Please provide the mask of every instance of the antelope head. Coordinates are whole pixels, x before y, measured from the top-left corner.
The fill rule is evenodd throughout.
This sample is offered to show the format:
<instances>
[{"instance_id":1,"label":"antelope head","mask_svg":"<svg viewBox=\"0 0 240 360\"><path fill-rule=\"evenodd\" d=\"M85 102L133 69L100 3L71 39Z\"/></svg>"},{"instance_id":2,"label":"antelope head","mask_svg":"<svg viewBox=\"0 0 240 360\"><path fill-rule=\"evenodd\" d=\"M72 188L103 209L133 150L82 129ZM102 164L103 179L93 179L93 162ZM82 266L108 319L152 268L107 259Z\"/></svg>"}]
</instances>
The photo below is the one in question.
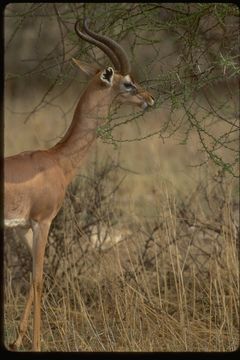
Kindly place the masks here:
<instances>
[{"instance_id":1,"label":"antelope head","mask_svg":"<svg viewBox=\"0 0 240 360\"><path fill-rule=\"evenodd\" d=\"M100 82L102 86L110 88L114 96L115 101L119 103L125 103L135 105L144 109L154 104L154 99L152 95L135 82L131 75L131 67L126 53L122 47L116 42L108 37L97 34L89 29L87 20L85 18L83 25L83 31L79 31L79 19L75 24L75 31L80 38L100 48L108 57L111 61L113 66L109 66L104 69L100 69L96 67L78 60L74 59L73 60L78 67L86 73L94 77L96 81Z\"/></svg>"}]
</instances>

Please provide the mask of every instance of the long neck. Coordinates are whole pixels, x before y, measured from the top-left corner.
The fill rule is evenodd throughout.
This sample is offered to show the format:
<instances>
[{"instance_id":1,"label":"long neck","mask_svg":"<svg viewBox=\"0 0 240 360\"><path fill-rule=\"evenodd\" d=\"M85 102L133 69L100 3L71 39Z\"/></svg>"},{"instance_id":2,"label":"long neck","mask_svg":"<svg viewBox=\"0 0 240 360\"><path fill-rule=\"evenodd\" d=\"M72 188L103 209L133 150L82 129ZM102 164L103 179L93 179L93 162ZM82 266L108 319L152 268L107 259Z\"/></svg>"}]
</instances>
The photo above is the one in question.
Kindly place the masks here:
<instances>
[{"instance_id":1,"label":"long neck","mask_svg":"<svg viewBox=\"0 0 240 360\"><path fill-rule=\"evenodd\" d=\"M69 183L77 172L84 158L89 151L90 148L96 138L96 129L101 124L108 114L112 99L112 92L110 88L99 85L92 86L94 82L91 82L88 87L82 95L75 110L72 122L63 139L52 148L49 151L55 155L60 165L63 169L67 182Z\"/></svg>"}]
</instances>

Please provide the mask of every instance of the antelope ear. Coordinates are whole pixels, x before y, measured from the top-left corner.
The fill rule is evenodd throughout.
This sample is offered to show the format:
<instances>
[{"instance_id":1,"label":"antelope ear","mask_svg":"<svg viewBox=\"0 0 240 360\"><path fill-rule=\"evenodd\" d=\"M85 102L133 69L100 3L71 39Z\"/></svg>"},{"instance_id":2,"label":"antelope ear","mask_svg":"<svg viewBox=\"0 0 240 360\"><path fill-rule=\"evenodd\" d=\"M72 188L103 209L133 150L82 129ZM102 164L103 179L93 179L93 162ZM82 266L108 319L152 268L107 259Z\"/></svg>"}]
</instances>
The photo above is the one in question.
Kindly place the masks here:
<instances>
[{"instance_id":1,"label":"antelope ear","mask_svg":"<svg viewBox=\"0 0 240 360\"><path fill-rule=\"evenodd\" d=\"M114 69L112 67L108 67L106 68L102 71L100 75L100 79L101 81L109 86L112 86L114 75Z\"/></svg>"},{"instance_id":2,"label":"antelope ear","mask_svg":"<svg viewBox=\"0 0 240 360\"><path fill-rule=\"evenodd\" d=\"M72 60L82 71L88 75L93 76L97 73L98 73L100 69L96 66L95 65L91 65L87 63L80 61L74 58L72 58Z\"/></svg>"}]
</instances>

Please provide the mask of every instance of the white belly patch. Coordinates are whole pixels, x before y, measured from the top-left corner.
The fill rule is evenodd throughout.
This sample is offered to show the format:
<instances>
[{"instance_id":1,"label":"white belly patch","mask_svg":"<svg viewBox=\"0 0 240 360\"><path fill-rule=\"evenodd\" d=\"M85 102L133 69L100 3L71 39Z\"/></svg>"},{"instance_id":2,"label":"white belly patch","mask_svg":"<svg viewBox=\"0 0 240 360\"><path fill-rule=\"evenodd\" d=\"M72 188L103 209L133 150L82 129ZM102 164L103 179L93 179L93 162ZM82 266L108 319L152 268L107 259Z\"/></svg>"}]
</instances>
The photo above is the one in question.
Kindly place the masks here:
<instances>
[{"instance_id":1,"label":"white belly patch","mask_svg":"<svg viewBox=\"0 0 240 360\"><path fill-rule=\"evenodd\" d=\"M30 224L29 220L18 218L14 219L4 219L4 225L7 227L15 227L19 226L24 227L29 227L30 225Z\"/></svg>"}]
</instances>

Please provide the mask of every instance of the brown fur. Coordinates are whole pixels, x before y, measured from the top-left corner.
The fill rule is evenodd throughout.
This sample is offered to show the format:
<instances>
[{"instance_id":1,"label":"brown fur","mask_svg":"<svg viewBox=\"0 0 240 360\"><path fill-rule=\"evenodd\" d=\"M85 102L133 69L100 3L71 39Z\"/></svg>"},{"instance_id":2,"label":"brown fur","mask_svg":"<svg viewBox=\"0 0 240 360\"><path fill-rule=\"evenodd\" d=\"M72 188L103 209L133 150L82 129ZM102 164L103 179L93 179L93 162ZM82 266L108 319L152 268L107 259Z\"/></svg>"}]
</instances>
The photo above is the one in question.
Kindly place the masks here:
<instances>
[{"instance_id":1,"label":"brown fur","mask_svg":"<svg viewBox=\"0 0 240 360\"><path fill-rule=\"evenodd\" d=\"M44 254L50 226L52 221L57 214L63 202L67 187L78 170L96 137L96 129L107 115L111 104L114 100L139 106L153 105L153 99L150 94L135 83L137 89L136 93L123 92L122 87L124 76L115 73L111 85L104 82L100 79L101 72L96 72L96 67L92 70L94 75L88 86L82 95L76 108L71 125L62 140L49 150L41 150L21 153L5 159L5 199L4 214L6 220L24 219L31 229L33 234L33 241L28 241L33 257L33 278L23 316L20 323L20 329L18 337L12 346L16 348L20 346L26 330L32 303L34 301L33 351L40 351L40 327L41 315L40 311ZM87 72L91 72L91 66L82 64L78 61L75 61L80 68Z\"/></svg>"}]
</instances>

